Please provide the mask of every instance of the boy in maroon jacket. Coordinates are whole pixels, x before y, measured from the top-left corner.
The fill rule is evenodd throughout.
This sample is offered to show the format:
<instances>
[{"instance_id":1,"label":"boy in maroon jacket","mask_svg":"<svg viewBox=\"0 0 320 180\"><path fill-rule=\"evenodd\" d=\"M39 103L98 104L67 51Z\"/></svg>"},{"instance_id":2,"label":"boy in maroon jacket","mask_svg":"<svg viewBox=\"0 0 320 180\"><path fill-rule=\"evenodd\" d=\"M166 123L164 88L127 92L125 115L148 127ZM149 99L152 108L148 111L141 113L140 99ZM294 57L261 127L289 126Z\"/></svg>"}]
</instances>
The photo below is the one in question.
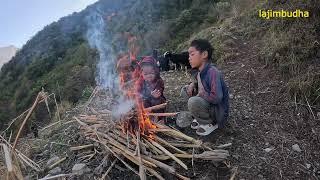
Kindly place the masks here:
<instances>
[{"instance_id":1,"label":"boy in maroon jacket","mask_svg":"<svg viewBox=\"0 0 320 180\"><path fill-rule=\"evenodd\" d=\"M223 77L221 73L216 67L211 64L211 61L213 49L211 45L207 40L202 39L198 39L192 41L188 50L189 54L189 62L195 73L193 74L194 82L182 88L181 92L181 96L189 98L188 101L188 108L194 118L193 122L191 124L191 128L197 130L196 133L203 136L209 135L212 132L218 128L223 128L226 122L228 115L229 107L229 103L228 101L229 97L228 88L224 82Z\"/></svg>"}]
</instances>

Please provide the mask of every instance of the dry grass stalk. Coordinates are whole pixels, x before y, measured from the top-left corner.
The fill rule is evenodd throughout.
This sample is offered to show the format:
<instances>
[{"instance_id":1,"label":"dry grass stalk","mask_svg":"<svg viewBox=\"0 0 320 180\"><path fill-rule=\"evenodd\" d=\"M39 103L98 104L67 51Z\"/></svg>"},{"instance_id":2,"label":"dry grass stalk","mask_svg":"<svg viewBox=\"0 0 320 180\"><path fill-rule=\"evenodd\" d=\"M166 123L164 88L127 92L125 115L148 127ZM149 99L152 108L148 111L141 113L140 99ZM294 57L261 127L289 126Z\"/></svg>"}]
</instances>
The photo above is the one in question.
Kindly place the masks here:
<instances>
[{"instance_id":1,"label":"dry grass stalk","mask_svg":"<svg viewBox=\"0 0 320 180\"><path fill-rule=\"evenodd\" d=\"M172 113L148 113L146 114L150 116L163 117L175 116L180 113L177 112L174 112Z\"/></svg>"},{"instance_id":2,"label":"dry grass stalk","mask_svg":"<svg viewBox=\"0 0 320 180\"><path fill-rule=\"evenodd\" d=\"M142 133L139 133L139 125L132 129L133 131L127 129L123 122L127 120L133 120L129 123L140 123L133 118L139 118L134 114L138 113L132 109L127 115L123 116L122 121L114 122L110 119L112 126L105 129L108 120L102 118L100 110L87 107L87 111L73 118L80 124L81 133L89 139L100 144L116 158L102 177L104 179L115 165L116 161L120 161L122 163L129 169L136 174L142 179L146 179L146 170L150 176L151 175L159 179L164 179L159 172L160 169L174 175L179 179L190 179L180 174L171 166L161 161L173 160L186 170L188 169L187 165L179 159L199 159L219 162L225 160L229 155L228 151L222 150L213 150L209 147L205 145L201 141L188 136L181 132L168 126L151 122L155 126L146 130ZM150 113L150 111L167 106L165 103L151 108L146 108L147 115L158 116L171 116L179 113ZM186 150L191 148L198 148L203 152L198 154L188 154ZM107 110L106 112L104 109L103 116L106 117L112 117L111 111ZM134 166L127 163L127 161L133 162ZM78 147L86 146L85 144ZM208 151L203 151L205 149Z\"/></svg>"},{"instance_id":3,"label":"dry grass stalk","mask_svg":"<svg viewBox=\"0 0 320 180\"><path fill-rule=\"evenodd\" d=\"M14 142L13 147L12 146L13 150L14 150L17 144L17 142L19 138L23 128L27 121L30 117L32 113L37 105L41 98L43 98L43 94L44 92L42 91L40 92L39 92L34 103L29 111L27 115L23 121L16 136L16 138Z\"/></svg>"},{"instance_id":4,"label":"dry grass stalk","mask_svg":"<svg viewBox=\"0 0 320 180\"><path fill-rule=\"evenodd\" d=\"M167 106L167 103L162 103L164 104L161 104L149 107L144 109L146 112L151 112L152 110L156 110L161 109Z\"/></svg>"}]
</instances>

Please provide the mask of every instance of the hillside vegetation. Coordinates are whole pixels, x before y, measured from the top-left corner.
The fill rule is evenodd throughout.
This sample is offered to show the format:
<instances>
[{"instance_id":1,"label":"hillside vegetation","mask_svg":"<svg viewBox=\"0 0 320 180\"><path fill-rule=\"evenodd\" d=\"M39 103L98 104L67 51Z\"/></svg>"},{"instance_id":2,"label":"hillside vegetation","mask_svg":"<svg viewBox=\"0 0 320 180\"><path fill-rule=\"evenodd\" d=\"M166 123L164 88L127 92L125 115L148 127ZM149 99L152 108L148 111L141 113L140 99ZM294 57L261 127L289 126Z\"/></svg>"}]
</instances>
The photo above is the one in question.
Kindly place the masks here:
<instances>
[{"instance_id":1,"label":"hillside vegetation","mask_svg":"<svg viewBox=\"0 0 320 180\"><path fill-rule=\"evenodd\" d=\"M186 49L190 41L195 38L208 38L215 48L214 57L214 62L222 65L235 56L230 47L236 46L238 42L249 42L252 49L252 61L260 61L265 63L265 68L274 68L281 72L285 85L281 93L290 93L295 100L319 109L320 104L319 37L320 32L319 21L319 6L316 7L317 1L310 1L295 3L288 1L279 2L246 0L242 1L182 0L165 1L131 0L127 1L121 0L101 0L79 13L75 13L47 26L28 41L12 60L3 66L0 73L0 128L4 128L8 121L28 108L39 91L44 87L46 91L55 93L63 111L87 99L95 85L96 67L99 55L97 51L89 46L86 36L88 25L86 18L90 13L98 11L104 17L108 25L106 33L113 46L113 52L126 51L126 41L123 37L124 33L129 32L137 36L141 47L140 56L150 54L153 49L181 51ZM311 18L283 19L266 20L258 17L258 9L305 9L311 12ZM33 121L41 121L50 117L43 115L33 117ZM111 19L107 18L112 15Z\"/></svg>"}]
</instances>

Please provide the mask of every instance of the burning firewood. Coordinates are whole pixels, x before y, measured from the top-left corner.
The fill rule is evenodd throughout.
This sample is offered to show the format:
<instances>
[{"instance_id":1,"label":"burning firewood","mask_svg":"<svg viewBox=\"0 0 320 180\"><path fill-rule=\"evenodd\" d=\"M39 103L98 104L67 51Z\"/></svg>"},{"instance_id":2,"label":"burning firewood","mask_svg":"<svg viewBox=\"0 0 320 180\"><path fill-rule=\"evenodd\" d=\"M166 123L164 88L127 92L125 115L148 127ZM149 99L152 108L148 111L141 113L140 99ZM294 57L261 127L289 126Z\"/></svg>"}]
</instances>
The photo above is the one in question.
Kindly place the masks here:
<instances>
[{"instance_id":1,"label":"burning firewood","mask_svg":"<svg viewBox=\"0 0 320 180\"><path fill-rule=\"evenodd\" d=\"M167 103L163 103L163 104L156 105L151 107L145 108L146 113L147 112L150 112L154 110L162 109L162 108L166 107Z\"/></svg>"},{"instance_id":2,"label":"burning firewood","mask_svg":"<svg viewBox=\"0 0 320 180\"><path fill-rule=\"evenodd\" d=\"M93 111L89 108L89 114L84 114L73 118L79 123L82 134L93 143L99 143L105 150L113 155L118 160L113 162L108 170L105 174L109 173L116 162L121 162L129 169L140 177L140 179L146 179L146 174L151 175L159 179L165 179L160 172L160 170L165 171L175 176L179 179L189 179L176 170L177 169L166 162L174 161L186 171L190 168L185 161L192 161L197 159L216 162L220 162L226 160L229 155L229 151L221 149L214 150L203 143L199 140L193 138L177 130L162 124L155 123L149 117L168 116L173 116L178 114L177 112L169 113L150 113L154 110L165 107L166 103L155 106L144 108L139 102L135 100L134 93L129 92L127 98L131 98L136 102L131 109L126 112L121 114L115 118L111 113L113 112L108 110L104 107L104 114L111 119L101 119L99 109ZM82 149L88 147L84 145L77 147L73 149ZM198 149L197 153L189 153L194 151L194 149ZM87 146L92 148L92 145ZM106 121L113 121L111 123ZM133 163L132 165L128 161Z\"/></svg>"},{"instance_id":3,"label":"burning firewood","mask_svg":"<svg viewBox=\"0 0 320 180\"><path fill-rule=\"evenodd\" d=\"M197 140L165 125L155 123L149 120L152 126L141 125L139 118L139 112L134 107L131 111L121 116L121 120L116 123L114 127L105 132L99 130L91 123L85 119L74 117L74 118L86 132L91 131L91 134L95 134L97 135L88 137L94 142L98 142L110 152L121 162L144 180L144 171L148 172L158 179L164 179L158 171L159 168L181 179L188 179L177 172L175 168L161 161L166 161L171 159L176 162L187 171L188 167L181 159L199 159L217 162L225 161L229 154L227 150L213 150L209 147L205 146L200 140ZM207 149L200 154L189 154L186 150L192 148ZM126 163L123 158L124 158L132 162L140 168L137 170L132 166ZM151 129L140 131L142 127ZM98 118L96 122L101 122Z\"/></svg>"}]
</instances>

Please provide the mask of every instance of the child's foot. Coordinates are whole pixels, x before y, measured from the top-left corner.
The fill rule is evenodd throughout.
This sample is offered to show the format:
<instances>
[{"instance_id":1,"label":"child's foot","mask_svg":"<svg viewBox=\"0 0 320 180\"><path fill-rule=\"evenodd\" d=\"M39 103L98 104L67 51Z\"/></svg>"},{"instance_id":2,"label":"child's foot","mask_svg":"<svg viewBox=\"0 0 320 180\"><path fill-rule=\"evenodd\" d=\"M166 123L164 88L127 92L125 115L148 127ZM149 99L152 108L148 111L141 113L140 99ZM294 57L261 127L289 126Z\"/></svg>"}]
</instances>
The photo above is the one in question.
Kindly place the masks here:
<instances>
[{"instance_id":1,"label":"child's foot","mask_svg":"<svg viewBox=\"0 0 320 180\"><path fill-rule=\"evenodd\" d=\"M209 135L211 133L215 130L218 129L218 125L216 124L217 125L207 124L205 125L199 125L199 127L196 132L198 135L203 136Z\"/></svg>"},{"instance_id":2,"label":"child's foot","mask_svg":"<svg viewBox=\"0 0 320 180\"><path fill-rule=\"evenodd\" d=\"M191 124L191 128L194 129L198 129L199 128L199 124L197 120L195 119L194 118Z\"/></svg>"}]
</instances>

